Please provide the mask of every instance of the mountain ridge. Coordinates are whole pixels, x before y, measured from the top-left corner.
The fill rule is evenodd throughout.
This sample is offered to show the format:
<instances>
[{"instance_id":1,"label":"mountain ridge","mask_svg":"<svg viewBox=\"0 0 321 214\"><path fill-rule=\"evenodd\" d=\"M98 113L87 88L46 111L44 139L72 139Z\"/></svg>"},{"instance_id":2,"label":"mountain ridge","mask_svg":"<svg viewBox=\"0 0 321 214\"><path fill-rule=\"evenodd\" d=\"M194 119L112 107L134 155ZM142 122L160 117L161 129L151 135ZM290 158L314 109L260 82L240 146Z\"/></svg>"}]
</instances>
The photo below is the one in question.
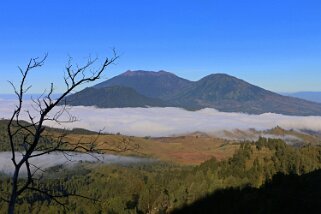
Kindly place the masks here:
<instances>
[{"instance_id":1,"label":"mountain ridge","mask_svg":"<svg viewBox=\"0 0 321 214\"><path fill-rule=\"evenodd\" d=\"M298 91L300 92L286 93L280 93L283 95L287 96L294 97L302 99L309 101L315 102L317 103L321 103L321 91Z\"/></svg>"}]
</instances>

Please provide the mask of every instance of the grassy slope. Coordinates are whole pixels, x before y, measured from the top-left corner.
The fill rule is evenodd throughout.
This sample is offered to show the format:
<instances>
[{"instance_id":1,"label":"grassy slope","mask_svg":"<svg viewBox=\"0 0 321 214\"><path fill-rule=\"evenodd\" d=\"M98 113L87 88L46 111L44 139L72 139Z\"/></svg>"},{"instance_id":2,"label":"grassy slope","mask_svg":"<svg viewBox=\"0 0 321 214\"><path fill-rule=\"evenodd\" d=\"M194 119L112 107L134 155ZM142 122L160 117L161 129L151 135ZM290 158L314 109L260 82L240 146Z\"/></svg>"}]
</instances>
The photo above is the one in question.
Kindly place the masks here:
<instances>
[{"instance_id":1,"label":"grassy slope","mask_svg":"<svg viewBox=\"0 0 321 214\"><path fill-rule=\"evenodd\" d=\"M238 149L239 145L234 143L230 143L224 140L210 137L207 136L193 135L179 137L163 138L144 138L132 137L117 135L101 135L96 142L100 145L99 149L106 149L115 148L116 145L125 141L130 145L129 147L133 147L133 145L138 145L138 148L133 150L127 151L121 154L130 155L134 155L151 157L166 161L187 165L192 165L199 164L214 157L219 160L227 159L233 155L236 149ZM91 140L95 136L89 135L78 135L73 134L68 136L71 142L76 142L81 138L84 140Z\"/></svg>"},{"instance_id":2,"label":"grassy slope","mask_svg":"<svg viewBox=\"0 0 321 214\"><path fill-rule=\"evenodd\" d=\"M157 158L158 159L184 165L197 165L214 157L218 160L225 160L232 156L239 147L239 142L225 140L199 133L179 137L153 138L145 137L145 138L129 136L106 134L100 135L97 140L100 149L102 149L107 153L114 153L107 150L125 146L129 148L135 148L125 152L119 153L123 155L133 155ZM320 143L320 137L313 135L297 132L292 130L288 131L278 127L266 132L267 133L281 136L288 135L298 137L308 144L315 145ZM67 131L68 134L66 139L72 143L75 143L79 141L86 142L92 141L97 137L96 133L80 129L75 129L72 131ZM5 145L6 135L6 121L0 121L0 148L2 150L8 150ZM46 134L58 136L63 130L48 128Z\"/></svg>"}]
</instances>

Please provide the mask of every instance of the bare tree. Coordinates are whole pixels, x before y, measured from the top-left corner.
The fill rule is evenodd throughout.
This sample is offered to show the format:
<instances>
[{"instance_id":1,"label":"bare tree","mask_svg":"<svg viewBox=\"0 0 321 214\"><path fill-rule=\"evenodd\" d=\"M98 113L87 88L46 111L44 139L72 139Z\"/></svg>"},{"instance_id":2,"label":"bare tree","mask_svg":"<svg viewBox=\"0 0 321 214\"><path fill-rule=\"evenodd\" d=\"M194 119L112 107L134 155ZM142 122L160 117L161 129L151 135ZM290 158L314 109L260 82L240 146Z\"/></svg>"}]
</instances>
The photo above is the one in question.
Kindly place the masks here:
<instances>
[{"instance_id":1,"label":"bare tree","mask_svg":"<svg viewBox=\"0 0 321 214\"><path fill-rule=\"evenodd\" d=\"M97 59L89 59L84 66L72 65L72 59L69 60L65 68L64 82L66 86L65 91L56 99L53 98L54 86L51 82L50 90L36 99L33 99L34 105L34 109L38 112L36 116L28 110L24 110L24 97L31 86L26 86L27 78L31 70L42 67L48 55L41 59L37 58L31 59L25 69L19 68L22 76L19 87L10 82L18 99L17 104L9 121L7 128L12 157L12 162L14 166L14 172L11 181L12 188L8 198L8 213L14 213L16 203L20 196L27 191L34 191L40 194L43 194L59 203L61 203L56 199L67 195L54 195L43 189L38 188L34 183L36 177L35 175L39 168L31 163L31 159L37 157L45 155L54 152L68 152L73 151L90 152L95 150L95 139L91 142L83 142L80 140L75 143L70 143L65 140L65 134L61 134L57 136L49 136L45 129L45 125L46 121L61 123L60 118L64 113L68 113L67 107L64 103L66 97L81 85L99 80L108 66L115 62L118 57L114 50L114 54L112 58L106 58L98 68L96 67ZM21 180L21 172L23 168L27 170L27 177ZM22 121L21 116L22 112L28 116L28 123ZM72 122L76 119L70 115L68 122ZM21 152L22 156L17 157L17 152ZM53 109L60 109L54 112Z\"/></svg>"}]
</instances>

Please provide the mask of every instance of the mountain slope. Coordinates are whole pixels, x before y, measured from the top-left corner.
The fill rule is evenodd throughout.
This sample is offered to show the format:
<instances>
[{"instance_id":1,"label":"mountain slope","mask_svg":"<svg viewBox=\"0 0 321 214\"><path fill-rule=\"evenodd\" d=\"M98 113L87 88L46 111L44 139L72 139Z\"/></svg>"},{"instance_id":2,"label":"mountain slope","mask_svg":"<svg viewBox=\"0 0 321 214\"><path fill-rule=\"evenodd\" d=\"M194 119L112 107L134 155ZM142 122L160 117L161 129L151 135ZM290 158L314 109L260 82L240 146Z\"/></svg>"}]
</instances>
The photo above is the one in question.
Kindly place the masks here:
<instances>
[{"instance_id":1,"label":"mountain slope","mask_svg":"<svg viewBox=\"0 0 321 214\"><path fill-rule=\"evenodd\" d=\"M150 97L165 99L167 99L173 92L182 90L183 89L192 83L191 81L181 78L171 73L164 71L160 71L156 72L139 70L137 71L128 71L122 74L111 79L96 85L95 88L102 88L110 86L116 86L116 85L128 87L135 89L137 92L145 96Z\"/></svg>"},{"instance_id":2,"label":"mountain slope","mask_svg":"<svg viewBox=\"0 0 321 214\"><path fill-rule=\"evenodd\" d=\"M65 102L69 105L78 106L76 105L90 106L94 106L102 108L113 108L134 107L138 107L157 106L161 107L166 106L166 103L161 100L154 98L149 98L137 93L134 89L126 87L118 86L110 86L112 87L98 88L87 88L81 91L67 97Z\"/></svg>"},{"instance_id":3,"label":"mountain slope","mask_svg":"<svg viewBox=\"0 0 321 214\"><path fill-rule=\"evenodd\" d=\"M178 105L188 106L193 109L197 109L207 107L219 106L223 103L228 102L236 104L241 103L252 100L257 100L261 96L262 96L266 93L272 93L267 91L266 91L249 84L244 81L228 75L224 74L211 74L194 83L193 85L186 90L176 94L170 99L176 102L174 103Z\"/></svg>"}]
</instances>

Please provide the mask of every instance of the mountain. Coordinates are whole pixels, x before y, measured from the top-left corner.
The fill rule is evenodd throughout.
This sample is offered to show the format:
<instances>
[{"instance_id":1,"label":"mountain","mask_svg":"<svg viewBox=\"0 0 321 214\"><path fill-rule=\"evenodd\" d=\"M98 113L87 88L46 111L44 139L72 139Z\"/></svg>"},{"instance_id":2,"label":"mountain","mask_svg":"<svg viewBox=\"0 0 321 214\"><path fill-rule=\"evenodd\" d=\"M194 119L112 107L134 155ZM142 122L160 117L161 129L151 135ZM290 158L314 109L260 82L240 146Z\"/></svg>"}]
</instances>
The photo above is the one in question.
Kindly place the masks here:
<instances>
[{"instance_id":1,"label":"mountain","mask_svg":"<svg viewBox=\"0 0 321 214\"><path fill-rule=\"evenodd\" d=\"M321 92L310 92L306 91L308 92L303 92L287 93L281 93L284 95L298 98L314 102L321 103Z\"/></svg>"},{"instance_id":2,"label":"mountain","mask_svg":"<svg viewBox=\"0 0 321 214\"><path fill-rule=\"evenodd\" d=\"M128 87L118 86L109 86L111 87L99 88L92 88L94 87L87 88L81 91L67 97L65 102L69 105L78 106L76 105L90 106L94 106L102 108L107 108L130 107L141 107L154 106L163 107L167 105L164 101L156 98L150 98L145 96L138 93L133 89Z\"/></svg>"},{"instance_id":3,"label":"mountain","mask_svg":"<svg viewBox=\"0 0 321 214\"><path fill-rule=\"evenodd\" d=\"M140 71L128 71L122 74L95 86L84 90L68 97L69 104L74 105L95 105L98 107L133 107L156 106L180 107L190 110L196 110L204 108L214 108L220 111L227 112L242 112L252 114L260 114L269 112L290 115L298 115L302 116L313 115L321 115L321 104L316 103L296 98L281 95L253 85L235 77L225 74L211 74L197 81L190 81L179 77L171 73L163 71L155 72L138 70Z\"/></svg>"},{"instance_id":4,"label":"mountain","mask_svg":"<svg viewBox=\"0 0 321 214\"><path fill-rule=\"evenodd\" d=\"M232 76L224 74L211 74L194 83L193 86L184 91L176 95L171 100L175 105L194 110L210 107L225 112L243 112L253 114L260 114L270 112L289 115L321 115L321 105L319 104L299 99L280 95L253 85Z\"/></svg>"},{"instance_id":5,"label":"mountain","mask_svg":"<svg viewBox=\"0 0 321 214\"><path fill-rule=\"evenodd\" d=\"M199 109L203 108L210 107L218 108L218 110L223 110L222 107L224 107L226 111L234 111L233 109L239 109L235 111L239 111L240 106L247 102L252 101L256 101L262 97L268 94L273 93L247 83L244 81L228 75L226 74L211 74L194 83L193 85L186 90L176 94L172 99L178 105L186 106L192 109Z\"/></svg>"},{"instance_id":6,"label":"mountain","mask_svg":"<svg viewBox=\"0 0 321 214\"><path fill-rule=\"evenodd\" d=\"M139 93L145 96L149 97L165 99L169 98L173 92L182 90L186 87L193 83L191 81L181 78L171 73L164 71L152 72L154 71L145 71L139 70L137 71L128 71L122 74L111 79L96 85L95 88L102 88L110 86L124 86L129 87L135 89Z\"/></svg>"}]
</instances>

